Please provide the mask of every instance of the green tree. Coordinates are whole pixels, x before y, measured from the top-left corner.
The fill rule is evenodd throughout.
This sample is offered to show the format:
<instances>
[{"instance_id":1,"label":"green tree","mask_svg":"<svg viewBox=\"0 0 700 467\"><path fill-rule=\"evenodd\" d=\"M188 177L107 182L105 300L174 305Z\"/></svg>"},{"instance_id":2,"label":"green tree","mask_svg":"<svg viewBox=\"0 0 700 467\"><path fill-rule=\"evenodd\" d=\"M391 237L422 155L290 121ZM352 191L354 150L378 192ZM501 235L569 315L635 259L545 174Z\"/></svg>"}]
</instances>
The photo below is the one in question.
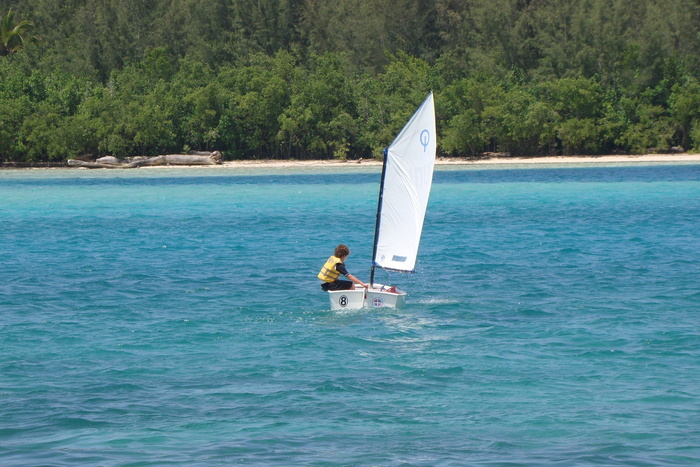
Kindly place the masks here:
<instances>
[{"instance_id":1,"label":"green tree","mask_svg":"<svg viewBox=\"0 0 700 467\"><path fill-rule=\"evenodd\" d=\"M441 40L436 25L438 14L434 0L338 0L331 2L324 0L304 0L297 29L308 50L307 56L315 55L320 56L327 52L340 53L347 53L351 63L363 70L379 73L390 60L390 56L399 52L404 52L422 60L433 61L441 52Z\"/></svg>"},{"instance_id":2,"label":"green tree","mask_svg":"<svg viewBox=\"0 0 700 467\"><path fill-rule=\"evenodd\" d=\"M604 94L602 86L596 79L579 78L562 78L557 80L544 82L536 86L536 92L540 99L546 101L556 114L558 123L556 129L557 137L561 146L560 150L564 155L583 154L597 154L605 151L606 144L605 133L605 128L601 121L604 114Z\"/></svg>"},{"instance_id":3,"label":"green tree","mask_svg":"<svg viewBox=\"0 0 700 467\"><path fill-rule=\"evenodd\" d=\"M680 84L676 84L673 88L669 101L670 113L674 123L680 146L687 150L692 148L697 149L700 147L700 140L698 137L697 129L700 124L700 83L694 79L688 79L686 83Z\"/></svg>"},{"instance_id":4,"label":"green tree","mask_svg":"<svg viewBox=\"0 0 700 467\"><path fill-rule=\"evenodd\" d=\"M624 119L624 123L620 128L620 132L616 142L621 149L627 152L642 154L650 152L665 152L672 146L675 129L667 109L651 102L654 93L650 92L639 96L625 96L620 99L621 115Z\"/></svg>"},{"instance_id":5,"label":"green tree","mask_svg":"<svg viewBox=\"0 0 700 467\"><path fill-rule=\"evenodd\" d=\"M531 0L114 0L3 0L0 8L13 14L2 17L2 55L12 54L11 59L0 59L0 158L45 160L82 153L122 155L155 154L184 148L219 149L232 158L378 157L430 89L435 90L441 151L453 155L473 155L490 149L525 155L667 150L669 146L699 147L700 3L696 0ZM30 47L40 29L46 47ZM14 20L31 14L32 23Z\"/></svg>"},{"instance_id":6,"label":"green tree","mask_svg":"<svg viewBox=\"0 0 700 467\"><path fill-rule=\"evenodd\" d=\"M23 149L19 140L19 136L21 133L22 124L28 113L31 113L33 105L27 96L9 96L0 91L0 162L21 160L23 153Z\"/></svg>"},{"instance_id":7,"label":"green tree","mask_svg":"<svg viewBox=\"0 0 700 467\"><path fill-rule=\"evenodd\" d=\"M355 121L356 111L354 103L354 83L346 54L327 53L322 56L314 58L313 64L310 70L297 76L290 103L280 117L280 130L277 140L288 145L287 157L300 158L329 158L346 159L349 147L355 143L357 130Z\"/></svg>"},{"instance_id":8,"label":"green tree","mask_svg":"<svg viewBox=\"0 0 700 467\"><path fill-rule=\"evenodd\" d=\"M381 157L383 149L387 147L433 88L436 81L429 64L425 61L401 52L389 56L390 62L383 73L378 76L365 75L358 84L355 98L358 114L359 146L366 148L373 157Z\"/></svg>"},{"instance_id":9,"label":"green tree","mask_svg":"<svg viewBox=\"0 0 700 467\"><path fill-rule=\"evenodd\" d=\"M508 152L513 155L523 156L544 155L556 152L556 128L559 122L559 118L556 112L544 102L540 100L530 91L526 88L521 86L512 86L504 92L503 99L489 106L484 109L484 116L490 121L494 138L498 145L498 150Z\"/></svg>"},{"instance_id":10,"label":"green tree","mask_svg":"<svg viewBox=\"0 0 700 467\"><path fill-rule=\"evenodd\" d=\"M231 90L232 94L229 105L223 110L217 129L220 145L230 151L233 158L251 158L256 159L269 158L292 157L290 142L282 141L279 134L281 126L280 117L289 105L299 70L296 60L289 52L280 51L272 57L261 54L252 55L247 63L223 68L217 78L223 88Z\"/></svg>"},{"instance_id":11,"label":"green tree","mask_svg":"<svg viewBox=\"0 0 700 467\"><path fill-rule=\"evenodd\" d=\"M29 73L28 59L24 53L10 60L0 60L0 161L15 161L21 158L22 152L18 139L23 120L27 114L32 112L33 104L26 92L26 73Z\"/></svg>"},{"instance_id":12,"label":"green tree","mask_svg":"<svg viewBox=\"0 0 700 467\"><path fill-rule=\"evenodd\" d=\"M504 98L504 92L501 86L494 80L490 80L474 78L464 78L449 85L443 92L438 106L445 109L445 119L442 129L441 147L444 151L452 154L473 156L488 150L493 135L491 122L484 113L486 108L495 105Z\"/></svg>"},{"instance_id":13,"label":"green tree","mask_svg":"<svg viewBox=\"0 0 700 467\"><path fill-rule=\"evenodd\" d=\"M24 49L26 44L36 44L40 42L40 38L33 34L34 29L34 25L31 21L23 20L15 23L15 13L10 9L7 14L0 19L0 56L7 56L18 52Z\"/></svg>"},{"instance_id":14,"label":"green tree","mask_svg":"<svg viewBox=\"0 0 700 467\"><path fill-rule=\"evenodd\" d=\"M235 44L241 54L262 52L268 55L272 55L281 50L291 50L297 40L295 26L298 22L302 2L298 0L235 0L230 3L228 14L235 37Z\"/></svg>"}]
</instances>

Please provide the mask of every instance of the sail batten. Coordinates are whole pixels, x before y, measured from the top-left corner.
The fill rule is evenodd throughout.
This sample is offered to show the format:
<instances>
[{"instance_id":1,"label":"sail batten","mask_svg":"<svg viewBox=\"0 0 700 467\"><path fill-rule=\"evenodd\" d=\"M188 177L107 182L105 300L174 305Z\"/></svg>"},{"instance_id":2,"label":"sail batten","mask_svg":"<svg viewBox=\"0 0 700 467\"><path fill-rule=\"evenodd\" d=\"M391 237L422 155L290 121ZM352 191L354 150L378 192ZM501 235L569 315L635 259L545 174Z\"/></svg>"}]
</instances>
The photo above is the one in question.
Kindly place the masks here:
<instances>
[{"instance_id":1,"label":"sail batten","mask_svg":"<svg viewBox=\"0 0 700 467\"><path fill-rule=\"evenodd\" d=\"M373 266L400 272L414 272L424 219L431 187L436 150L436 131L433 95L431 92L386 151L378 206L377 223L373 256Z\"/></svg>"}]
</instances>

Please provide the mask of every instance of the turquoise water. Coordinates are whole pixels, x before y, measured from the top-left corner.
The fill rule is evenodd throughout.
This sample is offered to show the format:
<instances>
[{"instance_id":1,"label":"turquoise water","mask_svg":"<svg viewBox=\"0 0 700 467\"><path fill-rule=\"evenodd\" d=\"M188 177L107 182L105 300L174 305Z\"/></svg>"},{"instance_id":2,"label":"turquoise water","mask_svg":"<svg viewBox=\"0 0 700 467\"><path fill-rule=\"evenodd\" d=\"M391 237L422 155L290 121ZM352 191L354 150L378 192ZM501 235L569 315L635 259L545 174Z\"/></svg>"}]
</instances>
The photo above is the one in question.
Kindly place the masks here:
<instances>
[{"instance_id":1,"label":"turquoise water","mask_svg":"<svg viewBox=\"0 0 700 467\"><path fill-rule=\"evenodd\" d=\"M377 280L400 285L410 293L404 310L331 311L314 275L338 242L350 245L349 271L368 280L379 174L377 168L299 171L230 169L90 171L76 170L0 171L0 465L271 465L698 465L700 454L700 164L437 170L416 275L378 273Z\"/></svg>"}]
</instances>

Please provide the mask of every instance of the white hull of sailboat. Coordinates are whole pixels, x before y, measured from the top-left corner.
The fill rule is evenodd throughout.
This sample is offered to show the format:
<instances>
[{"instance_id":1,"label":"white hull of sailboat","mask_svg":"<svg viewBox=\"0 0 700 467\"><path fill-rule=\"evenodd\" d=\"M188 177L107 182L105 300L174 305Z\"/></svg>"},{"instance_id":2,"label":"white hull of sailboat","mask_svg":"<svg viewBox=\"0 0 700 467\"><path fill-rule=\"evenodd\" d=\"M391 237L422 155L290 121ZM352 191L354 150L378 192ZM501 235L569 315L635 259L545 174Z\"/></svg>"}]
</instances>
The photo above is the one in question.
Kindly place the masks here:
<instances>
[{"instance_id":1,"label":"white hull of sailboat","mask_svg":"<svg viewBox=\"0 0 700 467\"><path fill-rule=\"evenodd\" d=\"M366 289L362 289L335 291L328 292L330 298L331 310L350 310L366 308L402 308L405 304L405 299L407 294L399 289L393 288L393 292L389 290L390 288L381 284L375 284L372 288Z\"/></svg>"},{"instance_id":2,"label":"white hull of sailboat","mask_svg":"<svg viewBox=\"0 0 700 467\"><path fill-rule=\"evenodd\" d=\"M401 308L404 306L405 302L406 293L394 293L377 290L367 290L365 302L368 308Z\"/></svg>"},{"instance_id":3,"label":"white hull of sailboat","mask_svg":"<svg viewBox=\"0 0 700 467\"><path fill-rule=\"evenodd\" d=\"M328 291L328 293L330 298L331 310L350 310L363 308L365 303L365 291L362 287L358 289L352 290Z\"/></svg>"}]
</instances>

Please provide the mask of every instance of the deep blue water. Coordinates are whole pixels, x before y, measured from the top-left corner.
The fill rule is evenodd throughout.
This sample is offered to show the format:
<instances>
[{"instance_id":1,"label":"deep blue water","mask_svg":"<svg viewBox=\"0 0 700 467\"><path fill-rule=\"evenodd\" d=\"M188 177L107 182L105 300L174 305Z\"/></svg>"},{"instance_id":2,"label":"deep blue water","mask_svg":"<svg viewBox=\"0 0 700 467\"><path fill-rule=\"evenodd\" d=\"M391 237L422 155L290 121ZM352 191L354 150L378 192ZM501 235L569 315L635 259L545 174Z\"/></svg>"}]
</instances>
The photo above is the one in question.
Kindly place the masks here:
<instances>
[{"instance_id":1,"label":"deep blue water","mask_svg":"<svg viewBox=\"0 0 700 467\"><path fill-rule=\"evenodd\" d=\"M700 455L700 164L437 170L427 216L416 275L378 273L378 281L397 284L410 292L405 309L332 312L314 276L338 242L350 245L349 271L366 281L368 277L380 169L362 168L293 172L278 170L51 170L0 171L0 465L270 465L698 465Z\"/></svg>"}]
</instances>

